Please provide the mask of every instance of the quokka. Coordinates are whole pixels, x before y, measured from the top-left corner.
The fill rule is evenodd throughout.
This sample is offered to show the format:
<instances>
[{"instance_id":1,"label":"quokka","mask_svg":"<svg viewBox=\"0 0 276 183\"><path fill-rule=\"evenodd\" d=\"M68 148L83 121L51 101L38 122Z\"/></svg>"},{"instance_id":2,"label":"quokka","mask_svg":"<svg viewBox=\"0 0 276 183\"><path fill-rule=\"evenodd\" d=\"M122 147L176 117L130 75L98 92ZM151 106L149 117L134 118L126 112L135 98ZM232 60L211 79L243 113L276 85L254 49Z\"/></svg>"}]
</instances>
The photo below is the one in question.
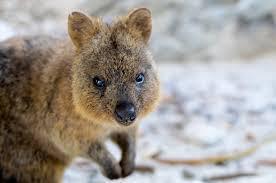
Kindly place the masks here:
<instances>
[{"instance_id":1,"label":"quokka","mask_svg":"<svg viewBox=\"0 0 276 183\"><path fill-rule=\"evenodd\" d=\"M151 13L146 7L133 10L124 16L115 18L111 23L107 24L99 17L91 17L79 12L72 12L68 18L68 39L60 39L44 36L14 37L0 43L0 182L35 183L57 183L62 181L64 171L76 156L80 156L91 159L101 167L103 174L109 178L114 179L127 176L133 172L135 164L135 154L136 134L140 119L153 110L159 98L159 82L156 67L148 48L148 43L152 28ZM122 159L118 163L103 144L108 138L112 139L120 148L122 152Z\"/></svg>"}]
</instances>

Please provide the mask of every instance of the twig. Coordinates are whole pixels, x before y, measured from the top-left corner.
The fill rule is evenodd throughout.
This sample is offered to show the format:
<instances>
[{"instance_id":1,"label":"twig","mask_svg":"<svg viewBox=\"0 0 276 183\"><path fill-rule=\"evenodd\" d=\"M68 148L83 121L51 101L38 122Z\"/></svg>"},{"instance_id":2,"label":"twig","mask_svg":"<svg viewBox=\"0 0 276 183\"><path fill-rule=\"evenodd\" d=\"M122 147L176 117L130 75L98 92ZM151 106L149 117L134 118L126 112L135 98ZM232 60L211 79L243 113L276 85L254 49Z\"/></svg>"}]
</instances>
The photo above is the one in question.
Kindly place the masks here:
<instances>
[{"instance_id":1,"label":"twig","mask_svg":"<svg viewBox=\"0 0 276 183\"><path fill-rule=\"evenodd\" d=\"M265 159L257 161L257 165L272 166L276 166L276 159Z\"/></svg>"},{"instance_id":2,"label":"twig","mask_svg":"<svg viewBox=\"0 0 276 183\"><path fill-rule=\"evenodd\" d=\"M251 172L253 173L248 172L250 173L246 172L239 172L237 173L227 174L214 176L206 178L203 178L203 180L208 182L209 181L218 181L225 180L234 179L238 178L245 177L257 176L257 173Z\"/></svg>"},{"instance_id":3,"label":"twig","mask_svg":"<svg viewBox=\"0 0 276 183\"><path fill-rule=\"evenodd\" d=\"M159 157L159 155L151 156L151 158L160 163L172 165L197 165L214 164L225 163L223 162L229 161L238 160L248 156L254 153L263 145L273 141L276 139L276 135L272 135L267 138L260 143L243 151L239 152L235 152L230 154L222 155L217 155L209 157L206 157L194 159L164 159Z\"/></svg>"},{"instance_id":4,"label":"twig","mask_svg":"<svg viewBox=\"0 0 276 183\"><path fill-rule=\"evenodd\" d=\"M154 156L151 158L160 163L172 165L184 165L182 164L191 165L196 165L213 164L224 163L224 162L233 160L237 160L242 158L248 156L256 151L259 146L254 146L244 151L227 155L220 155L208 157L201 158L195 159L163 159L157 156Z\"/></svg>"}]
</instances>

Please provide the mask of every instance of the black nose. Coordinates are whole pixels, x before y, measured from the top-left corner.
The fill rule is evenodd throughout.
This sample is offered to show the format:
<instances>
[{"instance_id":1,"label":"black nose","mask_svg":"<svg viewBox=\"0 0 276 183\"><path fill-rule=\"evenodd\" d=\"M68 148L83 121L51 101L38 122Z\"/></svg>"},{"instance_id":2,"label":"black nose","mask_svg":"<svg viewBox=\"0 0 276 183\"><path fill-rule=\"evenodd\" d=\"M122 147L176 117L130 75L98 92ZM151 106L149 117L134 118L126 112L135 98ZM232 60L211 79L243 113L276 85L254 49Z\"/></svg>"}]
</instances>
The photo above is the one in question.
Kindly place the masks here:
<instances>
[{"instance_id":1,"label":"black nose","mask_svg":"<svg viewBox=\"0 0 276 183\"><path fill-rule=\"evenodd\" d=\"M136 116L135 108L133 104L128 102L122 101L124 102L118 102L115 109L115 113L117 120L121 123L125 125L128 125L135 120Z\"/></svg>"}]
</instances>

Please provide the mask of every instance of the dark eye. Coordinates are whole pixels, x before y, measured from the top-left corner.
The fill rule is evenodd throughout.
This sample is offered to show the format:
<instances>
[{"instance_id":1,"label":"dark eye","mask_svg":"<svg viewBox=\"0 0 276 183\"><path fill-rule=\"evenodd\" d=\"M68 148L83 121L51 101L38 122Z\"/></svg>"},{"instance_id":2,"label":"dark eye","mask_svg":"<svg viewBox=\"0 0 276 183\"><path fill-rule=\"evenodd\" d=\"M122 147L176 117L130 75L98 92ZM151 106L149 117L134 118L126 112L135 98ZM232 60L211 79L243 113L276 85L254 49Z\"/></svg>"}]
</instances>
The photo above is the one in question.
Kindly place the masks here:
<instances>
[{"instance_id":1,"label":"dark eye","mask_svg":"<svg viewBox=\"0 0 276 183\"><path fill-rule=\"evenodd\" d=\"M144 79L144 75L145 74L142 73L138 74L138 75L135 80L137 84L139 84L143 83L145 78Z\"/></svg>"},{"instance_id":2,"label":"dark eye","mask_svg":"<svg viewBox=\"0 0 276 183\"><path fill-rule=\"evenodd\" d=\"M93 78L93 83L97 88L101 89L105 87L105 80L101 79L100 78L96 76L96 77Z\"/></svg>"}]
</instances>

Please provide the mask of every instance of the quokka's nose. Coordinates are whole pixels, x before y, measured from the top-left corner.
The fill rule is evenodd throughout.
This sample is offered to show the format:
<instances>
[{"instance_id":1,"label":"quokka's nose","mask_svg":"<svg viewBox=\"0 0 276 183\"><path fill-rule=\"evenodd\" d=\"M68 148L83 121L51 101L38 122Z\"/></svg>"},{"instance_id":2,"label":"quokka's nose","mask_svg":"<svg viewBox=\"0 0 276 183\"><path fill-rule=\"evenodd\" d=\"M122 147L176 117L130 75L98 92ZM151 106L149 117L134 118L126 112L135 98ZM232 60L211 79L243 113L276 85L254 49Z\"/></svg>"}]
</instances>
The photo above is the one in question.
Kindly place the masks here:
<instances>
[{"instance_id":1,"label":"quokka's nose","mask_svg":"<svg viewBox=\"0 0 276 183\"><path fill-rule=\"evenodd\" d=\"M135 108L133 104L125 101L121 102L118 102L115 109L115 113L117 120L118 121L123 124L125 125L129 125L135 120L136 116Z\"/></svg>"}]
</instances>

